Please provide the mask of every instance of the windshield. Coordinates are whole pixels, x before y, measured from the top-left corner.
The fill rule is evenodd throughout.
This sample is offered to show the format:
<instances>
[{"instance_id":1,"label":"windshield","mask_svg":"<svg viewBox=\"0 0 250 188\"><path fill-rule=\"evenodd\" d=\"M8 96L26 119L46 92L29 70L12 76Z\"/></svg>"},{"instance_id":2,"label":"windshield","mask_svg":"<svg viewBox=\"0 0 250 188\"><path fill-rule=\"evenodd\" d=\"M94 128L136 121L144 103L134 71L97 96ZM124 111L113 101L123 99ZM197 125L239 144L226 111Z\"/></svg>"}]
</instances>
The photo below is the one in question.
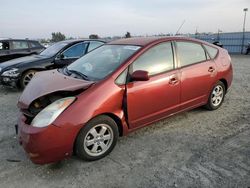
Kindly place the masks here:
<instances>
[{"instance_id":1,"label":"windshield","mask_svg":"<svg viewBox=\"0 0 250 188\"><path fill-rule=\"evenodd\" d=\"M81 75L85 75L89 80L94 80L92 81L100 80L111 74L113 72L127 59L132 56L135 52L139 50L140 48L139 46L125 45L104 45L89 53L76 61L67 67L68 71L76 71L80 73Z\"/></svg>"},{"instance_id":2,"label":"windshield","mask_svg":"<svg viewBox=\"0 0 250 188\"><path fill-rule=\"evenodd\" d=\"M56 43L46 49L40 53L40 55L45 56L51 57L55 55L69 43L66 42L58 42L60 43Z\"/></svg>"}]
</instances>

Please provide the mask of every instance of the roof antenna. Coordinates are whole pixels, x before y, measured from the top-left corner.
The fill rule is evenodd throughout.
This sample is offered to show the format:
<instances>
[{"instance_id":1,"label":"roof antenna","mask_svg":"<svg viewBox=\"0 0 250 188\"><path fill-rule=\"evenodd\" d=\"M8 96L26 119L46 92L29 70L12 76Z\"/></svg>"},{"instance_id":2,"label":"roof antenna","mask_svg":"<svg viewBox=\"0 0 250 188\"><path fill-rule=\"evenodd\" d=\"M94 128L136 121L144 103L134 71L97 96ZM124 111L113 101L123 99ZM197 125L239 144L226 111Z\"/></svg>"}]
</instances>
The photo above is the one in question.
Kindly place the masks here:
<instances>
[{"instance_id":1,"label":"roof antenna","mask_svg":"<svg viewBox=\"0 0 250 188\"><path fill-rule=\"evenodd\" d=\"M177 31L175 35L178 35L180 30L184 24L185 22L185 20L183 20L182 24L180 26Z\"/></svg>"}]
</instances>

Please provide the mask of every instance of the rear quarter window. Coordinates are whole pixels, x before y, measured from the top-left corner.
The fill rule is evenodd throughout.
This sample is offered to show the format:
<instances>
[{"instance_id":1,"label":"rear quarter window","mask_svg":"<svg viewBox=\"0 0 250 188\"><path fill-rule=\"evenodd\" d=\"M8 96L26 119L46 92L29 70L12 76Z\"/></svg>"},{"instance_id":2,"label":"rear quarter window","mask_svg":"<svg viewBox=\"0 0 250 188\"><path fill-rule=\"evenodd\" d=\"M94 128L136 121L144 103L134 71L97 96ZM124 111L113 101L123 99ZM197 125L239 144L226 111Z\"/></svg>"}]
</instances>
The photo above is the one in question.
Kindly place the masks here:
<instances>
[{"instance_id":1,"label":"rear quarter window","mask_svg":"<svg viewBox=\"0 0 250 188\"><path fill-rule=\"evenodd\" d=\"M41 45L37 42L30 42L30 47L33 48L41 47Z\"/></svg>"},{"instance_id":2,"label":"rear quarter window","mask_svg":"<svg viewBox=\"0 0 250 188\"><path fill-rule=\"evenodd\" d=\"M219 50L215 48L207 45L204 45L204 46L206 49L211 58L214 59L217 55L218 51Z\"/></svg>"}]
</instances>

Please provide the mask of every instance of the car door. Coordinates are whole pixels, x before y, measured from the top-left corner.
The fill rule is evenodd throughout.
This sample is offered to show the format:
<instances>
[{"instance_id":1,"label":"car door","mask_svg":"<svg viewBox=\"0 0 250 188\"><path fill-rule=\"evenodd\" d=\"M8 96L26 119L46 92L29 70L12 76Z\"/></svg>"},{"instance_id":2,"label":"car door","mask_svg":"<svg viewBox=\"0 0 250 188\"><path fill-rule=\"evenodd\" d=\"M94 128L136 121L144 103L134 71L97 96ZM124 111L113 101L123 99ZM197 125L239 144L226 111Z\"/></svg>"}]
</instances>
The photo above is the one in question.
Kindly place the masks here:
<instances>
[{"instance_id":1,"label":"car door","mask_svg":"<svg viewBox=\"0 0 250 188\"><path fill-rule=\"evenodd\" d=\"M180 69L181 77L181 110L192 108L198 106L207 102L208 96L210 92L211 88L215 81L215 77L217 73L216 65L209 57L204 49L200 43L196 43L187 41L177 41L176 44L178 57L178 61Z\"/></svg>"},{"instance_id":2,"label":"car door","mask_svg":"<svg viewBox=\"0 0 250 188\"><path fill-rule=\"evenodd\" d=\"M56 57L55 64L55 68L60 68L70 64L81 57L86 53L86 50L88 43L84 42L79 42L81 43L74 44L66 49Z\"/></svg>"},{"instance_id":3,"label":"car door","mask_svg":"<svg viewBox=\"0 0 250 188\"><path fill-rule=\"evenodd\" d=\"M148 71L149 75L149 81L134 81L127 83L127 94L126 98L127 102L127 109L128 119L129 125L133 128L140 127L144 125L172 114L178 111L179 107L180 99L180 89L179 74L178 70L174 70L174 58L172 44L171 42L165 42L155 46L151 48L145 52L130 65L129 70L130 74L137 70L141 70Z\"/></svg>"}]
</instances>

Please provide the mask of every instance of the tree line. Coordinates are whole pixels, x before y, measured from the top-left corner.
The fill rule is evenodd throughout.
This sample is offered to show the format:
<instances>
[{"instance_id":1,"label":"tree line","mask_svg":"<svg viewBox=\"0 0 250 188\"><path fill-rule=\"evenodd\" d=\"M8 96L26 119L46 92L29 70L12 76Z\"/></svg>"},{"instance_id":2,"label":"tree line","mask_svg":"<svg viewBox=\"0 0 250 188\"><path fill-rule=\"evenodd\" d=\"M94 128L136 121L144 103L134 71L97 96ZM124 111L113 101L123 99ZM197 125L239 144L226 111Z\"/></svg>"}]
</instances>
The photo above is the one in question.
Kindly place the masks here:
<instances>
[{"instance_id":1,"label":"tree line","mask_svg":"<svg viewBox=\"0 0 250 188\"><path fill-rule=\"evenodd\" d=\"M41 41L42 43L53 42L51 43L62 41L68 39L74 39L71 37L67 38L66 35L60 32L52 32L51 37L51 39L42 39ZM89 39L100 39L99 35L97 34L91 34L90 36L89 34ZM131 36L130 32L126 32L126 35L125 33L124 38L131 38Z\"/></svg>"}]
</instances>

